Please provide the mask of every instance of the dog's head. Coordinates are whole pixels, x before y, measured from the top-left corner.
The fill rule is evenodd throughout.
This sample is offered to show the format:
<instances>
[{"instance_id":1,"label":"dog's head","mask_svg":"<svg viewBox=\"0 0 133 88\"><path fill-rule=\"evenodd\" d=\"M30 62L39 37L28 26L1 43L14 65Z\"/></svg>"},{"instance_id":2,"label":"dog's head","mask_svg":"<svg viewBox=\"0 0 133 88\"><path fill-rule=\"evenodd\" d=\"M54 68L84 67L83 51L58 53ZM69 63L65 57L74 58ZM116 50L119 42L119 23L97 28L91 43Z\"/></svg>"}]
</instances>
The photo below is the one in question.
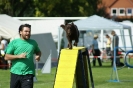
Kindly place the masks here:
<instances>
[{"instance_id":1,"label":"dog's head","mask_svg":"<svg viewBox=\"0 0 133 88\"><path fill-rule=\"evenodd\" d=\"M69 36L73 34L74 32L74 27L75 29L73 21L71 24L67 24L67 22L65 25L61 25L61 27L65 30L67 35Z\"/></svg>"}]
</instances>

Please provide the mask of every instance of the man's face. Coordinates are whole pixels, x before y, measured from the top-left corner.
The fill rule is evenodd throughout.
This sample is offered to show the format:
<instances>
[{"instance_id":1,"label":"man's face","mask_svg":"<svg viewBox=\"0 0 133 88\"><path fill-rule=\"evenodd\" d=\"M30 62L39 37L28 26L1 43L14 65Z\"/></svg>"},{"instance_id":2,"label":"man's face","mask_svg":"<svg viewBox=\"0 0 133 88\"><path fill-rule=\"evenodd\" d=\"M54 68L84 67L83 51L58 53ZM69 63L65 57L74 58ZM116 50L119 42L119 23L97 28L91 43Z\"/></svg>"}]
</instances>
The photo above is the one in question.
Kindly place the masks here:
<instances>
[{"instance_id":1,"label":"man's face","mask_svg":"<svg viewBox=\"0 0 133 88\"><path fill-rule=\"evenodd\" d=\"M114 36L116 34L113 32L111 32L111 35Z\"/></svg>"},{"instance_id":2,"label":"man's face","mask_svg":"<svg viewBox=\"0 0 133 88\"><path fill-rule=\"evenodd\" d=\"M20 30L20 34L21 36L20 37L25 40L29 39L31 34L31 32L30 28L26 27L25 26L21 32Z\"/></svg>"}]
</instances>

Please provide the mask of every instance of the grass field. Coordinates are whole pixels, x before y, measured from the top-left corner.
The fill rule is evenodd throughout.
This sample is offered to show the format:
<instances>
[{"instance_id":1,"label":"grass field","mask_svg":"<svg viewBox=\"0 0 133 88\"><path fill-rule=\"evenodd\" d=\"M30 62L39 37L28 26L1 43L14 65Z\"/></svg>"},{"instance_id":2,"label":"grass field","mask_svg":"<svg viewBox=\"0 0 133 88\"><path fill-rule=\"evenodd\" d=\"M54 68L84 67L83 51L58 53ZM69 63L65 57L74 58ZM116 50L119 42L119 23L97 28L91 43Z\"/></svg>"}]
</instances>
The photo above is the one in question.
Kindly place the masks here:
<instances>
[{"instance_id":1,"label":"grass field","mask_svg":"<svg viewBox=\"0 0 133 88\"><path fill-rule=\"evenodd\" d=\"M98 63L96 67L93 67L92 65L92 69L94 84L95 88L133 88L133 70L131 67L130 69L126 67L125 67L120 70L118 70L118 75L120 82L109 82L110 78L111 80L112 67L110 66L110 62L103 62L103 66L101 67L98 66ZM49 74L42 74L40 70L38 70L37 81L38 79L38 81L34 83L34 88L53 88L55 77L56 71L56 67L55 67L51 69L51 73ZM10 73L9 70L0 70L0 88L9 88L10 77ZM74 84L73 88L76 88ZM91 88L91 82L90 84L90 88ZM59 87L62 88L64 87Z\"/></svg>"}]
</instances>

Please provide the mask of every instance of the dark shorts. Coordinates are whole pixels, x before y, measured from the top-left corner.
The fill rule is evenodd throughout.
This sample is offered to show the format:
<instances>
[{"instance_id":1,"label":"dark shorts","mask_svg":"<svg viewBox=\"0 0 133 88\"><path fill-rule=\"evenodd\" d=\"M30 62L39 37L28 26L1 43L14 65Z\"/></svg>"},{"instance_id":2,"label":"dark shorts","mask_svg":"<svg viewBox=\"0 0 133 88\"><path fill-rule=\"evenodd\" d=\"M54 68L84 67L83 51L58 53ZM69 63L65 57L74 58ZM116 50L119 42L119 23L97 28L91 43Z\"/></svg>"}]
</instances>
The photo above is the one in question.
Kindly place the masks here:
<instances>
[{"instance_id":1,"label":"dark shorts","mask_svg":"<svg viewBox=\"0 0 133 88\"><path fill-rule=\"evenodd\" d=\"M111 56L111 48L110 47L106 47L106 54L109 56Z\"/></svg>"},{"instance_id":2,"label":"dark shorts","mask_svg":"<svg viewBox=\"0 0 133 88\"><path fill-rule=\"evenodd\" d=\"M11 73L10 87L11 88L33 88L33 79L34 75L30 74L26 75L19 75Z\"/></svg>"},{"instance_id":3,"label":"dark shorts","mask_svg":"<svg viewBox=\"0 0 133 88\"><path fill-rule=\"evenodd\" d=\"M100 52L101 53L99 49L94 49L95 53L92 54L95 56L100 56Z\"/></svg>"}]
</instances>

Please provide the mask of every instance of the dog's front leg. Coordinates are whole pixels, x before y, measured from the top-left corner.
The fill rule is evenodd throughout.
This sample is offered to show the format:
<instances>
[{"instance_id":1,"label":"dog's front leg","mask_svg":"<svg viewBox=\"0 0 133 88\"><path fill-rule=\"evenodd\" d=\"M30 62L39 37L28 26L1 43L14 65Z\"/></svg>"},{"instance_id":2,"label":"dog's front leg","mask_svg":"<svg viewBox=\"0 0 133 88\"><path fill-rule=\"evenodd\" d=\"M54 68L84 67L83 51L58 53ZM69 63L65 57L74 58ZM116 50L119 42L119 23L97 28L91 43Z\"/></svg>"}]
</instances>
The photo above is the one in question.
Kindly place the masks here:
<instances>
[{"instance_id":1,"label":"dog's front leg","mask_svg":"<svg viewBox=\"0 0 133 88\"><path fill-rule=\"evenodd\" d=\"M72 40L68 37L67 36L68 40L68 45L69 49L72 49Z\"/></svg>"}]
</instances>

